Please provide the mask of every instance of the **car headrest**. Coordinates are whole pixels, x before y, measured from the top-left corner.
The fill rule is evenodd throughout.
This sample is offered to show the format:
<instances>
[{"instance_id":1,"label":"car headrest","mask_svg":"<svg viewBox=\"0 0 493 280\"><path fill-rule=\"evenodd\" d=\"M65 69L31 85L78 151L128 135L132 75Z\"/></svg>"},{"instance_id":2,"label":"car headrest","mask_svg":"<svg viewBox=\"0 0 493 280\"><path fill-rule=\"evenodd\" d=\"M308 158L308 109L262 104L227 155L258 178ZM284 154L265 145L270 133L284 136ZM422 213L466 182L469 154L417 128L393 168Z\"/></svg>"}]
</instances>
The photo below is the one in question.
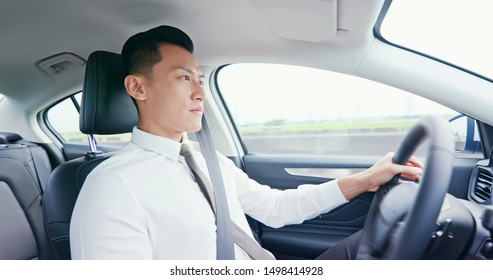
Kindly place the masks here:
<instances>
[{"instance_id":1,"label":"car headrest","mask_svg":"<svg viewBox=\"0 0 493 280\"><path fill-rule=\"evenodd\" d=\"M0 132L0 144L11 144L16 142L23 139L22 138L20 135L19 135L15 133L5 132Z\"/></svg>"},{"instance_id":2,"label":"car headrest","mask_svg":"<svg viewBox=\"0 0 493 280\"><path fill-rule=\"evenodd\" d=\"M115 134L131 132L133 128L138 123L138 115L137 110L131 98L127 93L123 82L124 78L121 59L119 54L103 51L96 51L90 55L87 62L83 90L80 114L80 120L79 124L81 132L88 134Z\"/></svg>"}]
</instances>

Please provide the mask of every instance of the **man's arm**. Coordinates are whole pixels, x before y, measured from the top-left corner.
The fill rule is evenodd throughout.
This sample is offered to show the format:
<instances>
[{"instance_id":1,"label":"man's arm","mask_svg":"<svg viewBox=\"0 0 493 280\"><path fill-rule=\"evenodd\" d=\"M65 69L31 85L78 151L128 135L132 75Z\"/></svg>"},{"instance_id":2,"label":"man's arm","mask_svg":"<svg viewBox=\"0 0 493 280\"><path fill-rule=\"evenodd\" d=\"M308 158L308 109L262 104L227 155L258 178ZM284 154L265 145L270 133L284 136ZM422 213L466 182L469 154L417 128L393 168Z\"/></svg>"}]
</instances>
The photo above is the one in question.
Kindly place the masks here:
<instances>
[{"instance_id":1,"label":"man's arm","mask_svg":"<svg viewBox=\"0 0 493 280\"><path fill-rule=\"evenodd\" d=\"M232 164L228 164L229 172L234 174L238 197L245 213L265 224L272 227L280 227L289 224L297 224L338 207L354 197L366 191L376 191L380 185L388 181L396 174L402 173L406 177L412 179L419 179L421 172L422 164L414 158L408 162L408 166L393 164L391 160L393 154L389 153L372 167L362 172L318 185L305 184L293 189L282 191L259 184L253 180L249 179L245 173Z\"/></svg>"}]
</instances>

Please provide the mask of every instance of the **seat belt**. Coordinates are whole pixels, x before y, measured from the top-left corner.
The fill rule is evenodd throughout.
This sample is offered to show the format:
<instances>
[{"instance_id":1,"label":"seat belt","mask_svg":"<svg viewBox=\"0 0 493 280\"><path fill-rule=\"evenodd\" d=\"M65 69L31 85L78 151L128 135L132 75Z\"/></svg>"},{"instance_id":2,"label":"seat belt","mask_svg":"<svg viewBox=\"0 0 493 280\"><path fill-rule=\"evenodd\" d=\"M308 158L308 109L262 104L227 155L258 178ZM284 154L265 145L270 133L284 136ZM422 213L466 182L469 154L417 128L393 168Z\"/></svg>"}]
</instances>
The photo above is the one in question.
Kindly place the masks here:
<instances>
[{"instance_id":1,"label":"seat belt","mask_svg":"<svg viewBox=\"0 0 493 280\"><path fill-rule=\"evenodd\" d=\"M183 143L180 150L180 155L184 157L187 164L191 170L200 189L209 203L216 219L216 225L217 223L217 205L215 198L214 191L212 187L211 181L201 169L197 163L191 151L191 147L187 144ZM230 221L232 225L233 242L246 252L252 259L259 260L272 260L276 258L269 252L260 246L260 244L251 237L231 220ZM216 242L222 242L221 238L223 237L219 235L217 230L216 232L217 240L221 240ZM225 206L227 208L227 201Z\"/></svg>"},{"instance_id":2,"label":"seat belt","mask_svg":"<svg viewBox=\"0 0 493 280\"><path fill-rule=\"evenodd\" d=\"M205 159L212 185L214 186L214 195L216 203L216 215L217 237L216 247L218 260L234 260L235 258L232 225L229 212L225 189L217 156L216 151L214 147L205 115L202 118L202 127L200 131L196 132L196 135L201 148L201 151Z\"/></svg>"}]
</instances>

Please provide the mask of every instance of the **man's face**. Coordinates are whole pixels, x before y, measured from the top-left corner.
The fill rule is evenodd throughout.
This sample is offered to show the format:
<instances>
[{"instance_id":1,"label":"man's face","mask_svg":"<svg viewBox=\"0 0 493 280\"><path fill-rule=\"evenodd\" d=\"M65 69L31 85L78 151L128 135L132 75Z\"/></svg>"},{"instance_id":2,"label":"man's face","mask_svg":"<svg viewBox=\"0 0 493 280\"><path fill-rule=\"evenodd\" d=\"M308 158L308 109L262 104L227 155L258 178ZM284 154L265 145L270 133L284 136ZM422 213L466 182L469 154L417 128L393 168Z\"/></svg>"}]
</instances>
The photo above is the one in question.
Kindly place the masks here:
<instances>
[{"instance_id":1,"label":"man's face","mask_svg":"<svg viewBox=\"0 0 493 280\"><path fill-rule=\"evenodd\" d=\"M139 128L150 133L180 141L184 132L195 132L200 130L205 98L205 94L202 88L203 76L192 54L183 48L173 45L166 44L159 47L162 60L153 67L152 74L148 77L142 77L142 90L146 99L139 101Z\"/></svg>"}]
</instances>

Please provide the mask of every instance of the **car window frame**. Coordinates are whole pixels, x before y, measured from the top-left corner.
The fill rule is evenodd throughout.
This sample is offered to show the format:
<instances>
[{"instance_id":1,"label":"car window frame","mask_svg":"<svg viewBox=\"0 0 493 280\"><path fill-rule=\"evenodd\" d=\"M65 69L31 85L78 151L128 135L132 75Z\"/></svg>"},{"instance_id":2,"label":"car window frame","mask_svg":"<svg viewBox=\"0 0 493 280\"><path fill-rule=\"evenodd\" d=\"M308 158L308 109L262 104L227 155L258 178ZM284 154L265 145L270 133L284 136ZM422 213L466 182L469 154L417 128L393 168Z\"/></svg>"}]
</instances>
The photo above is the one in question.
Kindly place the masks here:
<instances>
[{"instance_id":1,"label":"car window frame","mask_svg":"<svg viewBox=\"0 0 493 280\"><path fill-rule=\"evenodd\" d=\"M49 132L54 137L63 145L65 143L71 143L67 141L63 138L63 137L53 126L49 120L48 116L48 112L55 107L68 99L70 99L76 110L79 115L80 113L80 105L77 100L75 96L75 95L80 94L82 94L82 91L79 91L72 93L54 102L45 108L40 112L40 118L43 124ZM82 145L89 145L86 143L79 143Z\"/></svg>"}]
</instances>

